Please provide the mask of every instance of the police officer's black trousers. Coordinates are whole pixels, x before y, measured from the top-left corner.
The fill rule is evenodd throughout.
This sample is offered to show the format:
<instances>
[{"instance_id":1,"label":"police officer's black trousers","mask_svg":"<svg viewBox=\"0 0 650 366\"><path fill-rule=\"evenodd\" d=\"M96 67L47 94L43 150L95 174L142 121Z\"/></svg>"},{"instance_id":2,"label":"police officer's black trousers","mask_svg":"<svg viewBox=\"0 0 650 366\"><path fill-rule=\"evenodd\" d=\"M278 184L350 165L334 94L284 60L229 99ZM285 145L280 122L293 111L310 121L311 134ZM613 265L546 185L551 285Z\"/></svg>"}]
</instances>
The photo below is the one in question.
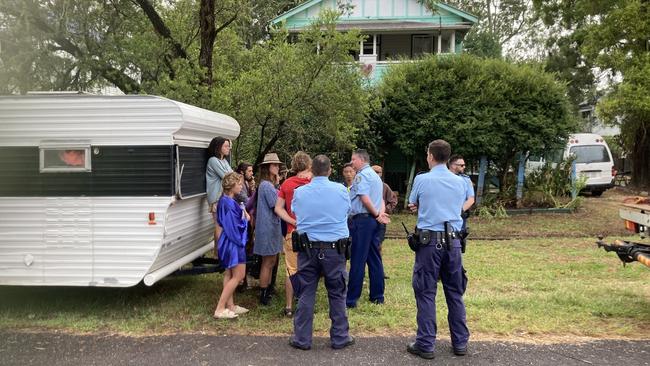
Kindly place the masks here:
<instances>
[{"instance_id":1,"label":"police officer's black trousers","mask_svg":"<svg viewBox=\"0 0 650 366\"><path fill-rule=\"evenodd\" d=\"M314 308L318 283L321 273L324 278L325 286L328 292L329 306L329 315L332 322L330 333L331 344L335 347L341 346L348 342L349 330L345 301L346 297L346 261L344 253L338 253L336 249L311 249L311 258L304 252L298 252L298 272L291 277L291 282L295 293L298 298L298 304L293 318L294 328L293 342L302 347L310 347L312 342Z\"/></svg>"},{"instance_id":2,"label":"police officer's black trousers","mask_svg":"<svg viewBox=\"0 0 650 366\"><path fill-rule=\"evenodd\" d=\"M436 306L437 282L440 277L442 283L448 310L448 319L452 344L456 348L466 347L469 337L469 332L466 322L466 314L464 302L462 297L466 289L467 279L463 270L460 244L459 240L453 240L453 246L449 251L444 247L436 248L435 239L432 244L419 248L416 254L412 283L415 295L417 307L417 322L418 326L416 342L420 349L427 352L433 352L437 332L436 317Z\"/></svg>"}]
</instances>

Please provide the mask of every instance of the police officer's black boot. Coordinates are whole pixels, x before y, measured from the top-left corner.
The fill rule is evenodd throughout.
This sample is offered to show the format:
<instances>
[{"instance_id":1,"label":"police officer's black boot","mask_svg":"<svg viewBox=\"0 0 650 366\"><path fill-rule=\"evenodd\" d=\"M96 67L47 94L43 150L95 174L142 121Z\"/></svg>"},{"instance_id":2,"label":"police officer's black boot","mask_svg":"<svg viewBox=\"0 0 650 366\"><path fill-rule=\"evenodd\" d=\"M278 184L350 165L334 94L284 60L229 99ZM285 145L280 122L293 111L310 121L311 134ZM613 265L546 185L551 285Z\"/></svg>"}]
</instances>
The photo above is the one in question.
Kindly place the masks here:
<instances>
[{"instance_id":1,"label":"police officer's black boot","mask_svg":"<svg viewBox=\"0 0 650 366\"><path fill-rule=\"evenodd\" d=\"M270 296L269 289L267 288L260 288L260 299L259 297L260 304L266 306L270 304L271 297Z\"/></svg>"}]
</instances>

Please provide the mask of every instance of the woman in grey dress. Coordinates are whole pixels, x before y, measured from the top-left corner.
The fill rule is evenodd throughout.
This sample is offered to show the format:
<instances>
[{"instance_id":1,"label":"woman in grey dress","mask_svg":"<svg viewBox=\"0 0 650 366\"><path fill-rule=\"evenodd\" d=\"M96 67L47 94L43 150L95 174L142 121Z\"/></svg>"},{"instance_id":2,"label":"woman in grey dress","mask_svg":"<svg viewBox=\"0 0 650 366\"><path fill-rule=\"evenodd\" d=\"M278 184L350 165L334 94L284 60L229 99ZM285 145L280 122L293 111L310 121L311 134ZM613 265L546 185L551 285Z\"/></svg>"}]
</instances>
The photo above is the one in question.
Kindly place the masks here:
<instances>
[{"instance_id":1,"label":"woman in grey dress","mask_svg":"<svg viewBox=\"0 0 650 366\"><path fill-rule=\"evenodd\" d=\"M260 271L260 303L263 305L268 305L270 301L269 284L271 280L273 268L277 260L277 255L282 251L283 245L283 239L281 228L280 218L275 214L274 209L278 196L278 190L274 187L278 184L279 178L279 170L281 162L276 153L270 153L265 155L263 162L260 165L260 182L257 193L257 203L255 223L255 241L253 253L262 256L262 263Z\"/></svg>"}]
</instances>

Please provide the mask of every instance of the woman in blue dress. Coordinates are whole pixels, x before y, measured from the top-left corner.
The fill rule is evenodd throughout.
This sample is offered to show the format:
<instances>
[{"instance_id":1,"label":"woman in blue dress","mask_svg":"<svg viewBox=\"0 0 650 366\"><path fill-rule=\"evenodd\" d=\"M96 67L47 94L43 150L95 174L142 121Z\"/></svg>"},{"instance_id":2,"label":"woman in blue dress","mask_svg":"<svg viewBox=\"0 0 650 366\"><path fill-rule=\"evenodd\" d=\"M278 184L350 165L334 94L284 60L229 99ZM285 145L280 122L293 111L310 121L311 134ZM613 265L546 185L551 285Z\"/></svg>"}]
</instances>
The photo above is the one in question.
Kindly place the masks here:
<instances>
[{"instance_id":1,"label":"woman in blue dress","mask_svg":"<svg viewBox=\"0 0 650 366\"><path fill-rule=\"evenodd\" d=\"M260 182L257 193L257 200L255 220L255 239L253 253L262 256L262 260L260 272L260 303L267 306L270 302L269 285L271 281L272 273L277 260L278 254L282 251L283 245L283 236L281 230L280 218L275 214L274 210L278 196L278 191L275 187L279 182L279 171L281 163L276 153L270 153L265 155L263 162L260 165Z\"/></svg>"},{"instance_id":2,"label":"woman in blue dress","mask_svg":"<svg viewBox=\"0 0 650 366\"><path fill-rule=\"evenodd\" d=\"M246 267L246 256L245 249L247 237L247 228L250 217L241 204L236 201L234 197L243 189L243 178L240 174L232 172L225 175L222 181L223 193L218 202L215 221L221 226L222 232L218 241L218 253L221 263L226 269L224 273L223 289L213 316L219 319L232 319L249 311L247 309L235 304L233 296L236 288L245 277Z\"/></svg>"}]
</instances>

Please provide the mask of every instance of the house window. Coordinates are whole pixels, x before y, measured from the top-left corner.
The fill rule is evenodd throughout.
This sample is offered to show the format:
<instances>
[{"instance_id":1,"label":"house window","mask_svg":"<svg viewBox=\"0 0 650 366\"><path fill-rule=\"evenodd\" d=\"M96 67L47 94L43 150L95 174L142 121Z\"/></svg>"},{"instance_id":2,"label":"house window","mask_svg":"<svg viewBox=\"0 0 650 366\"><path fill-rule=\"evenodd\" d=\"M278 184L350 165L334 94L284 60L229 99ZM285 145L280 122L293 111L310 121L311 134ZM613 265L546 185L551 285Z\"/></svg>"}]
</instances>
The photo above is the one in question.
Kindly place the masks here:
<instances>
[{"instance_id":1,"label":"house window","mask_svg":"<svg viewBox=\"0 0 650 366\"><path fill-rule=\"evenodd\" d=\"M434 39L432 35L412 35L412 53L411 57L416 58L420 57L424 55L433 53L433 49Z\"/></svg>"},{"instance_id":2,"label":"house window","mask_svg":"<svg viewBox=\"0 0 650 366\"><path fill-rule=\"evenodd\" d=\"M48 144L39 146L40 154L40 173L47 173L76 172L91 172L91 162L90 145L71 144L66 146L65 144Z\"/></svg>"},{"instance_id":3,"label":"house window","mask_svg":"<svg viewBox=\"0 0 650 366\"><path fill-rule=\"evenodd\" d=\"M379 53L379 47L381 43L381 36L375 34L375 35L370 34L364 37L362 47L363 55L375 55Z\"/></svg>"}]
</instances>

